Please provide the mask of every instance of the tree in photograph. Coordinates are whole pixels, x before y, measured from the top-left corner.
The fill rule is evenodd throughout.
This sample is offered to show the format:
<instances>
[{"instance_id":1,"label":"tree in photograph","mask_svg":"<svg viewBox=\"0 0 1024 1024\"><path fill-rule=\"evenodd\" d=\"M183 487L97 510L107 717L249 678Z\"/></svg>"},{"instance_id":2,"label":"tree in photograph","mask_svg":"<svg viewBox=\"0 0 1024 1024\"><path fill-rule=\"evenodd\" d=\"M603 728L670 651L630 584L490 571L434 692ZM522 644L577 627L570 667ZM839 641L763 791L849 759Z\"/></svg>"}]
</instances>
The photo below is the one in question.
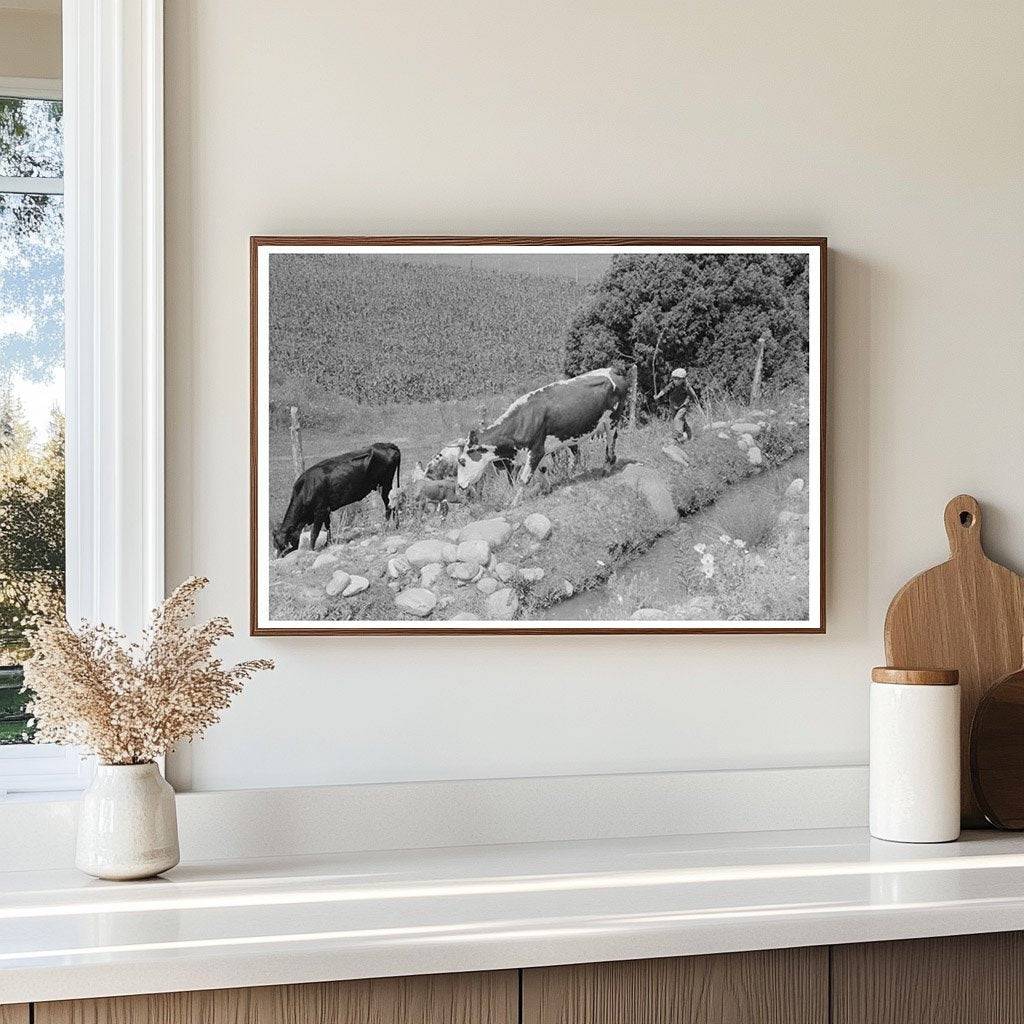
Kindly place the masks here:
<instances>
[{"instance_id":1,"label":"tree in photograph","mask_svg":"<svg viewBox=\"0 0 1024 1024\"><path fill-rule=\"evenodd\" d=\"M565 372L572 374L608 364L625 367L635 363L641 400L649 404L675 366L692 368L698 388L712 388L733 397L748 398L757 372L761 373L757 384L765 390L805 382L808 368L808 260L800 254L731 254L709 253L686 256L675 254L634 254L616 256L608 273L579 307L567 331Z\"/></svg>"}]
</instances>

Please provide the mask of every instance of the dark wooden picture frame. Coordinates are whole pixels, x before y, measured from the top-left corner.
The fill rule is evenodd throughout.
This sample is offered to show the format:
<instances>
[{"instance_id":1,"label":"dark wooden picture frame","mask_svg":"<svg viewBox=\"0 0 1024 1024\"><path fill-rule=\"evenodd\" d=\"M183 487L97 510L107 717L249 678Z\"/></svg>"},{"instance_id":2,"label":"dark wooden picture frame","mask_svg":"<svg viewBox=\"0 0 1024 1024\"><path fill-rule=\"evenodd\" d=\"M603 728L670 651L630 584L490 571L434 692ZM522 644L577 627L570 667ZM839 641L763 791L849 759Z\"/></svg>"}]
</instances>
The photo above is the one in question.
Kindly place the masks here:
<instances>
[{"instance_id":1,"label":"dark wooden picture frame","mask_svg":"<svg viewBox=\"0 0 1024 1024\"><path fill-rule=\"evenodd\" d=\"M711 634L823 634L826 630L826 500L827 352L827 239L823 237L786 237L568 236L268 236L250 237L250 633L254 636L436 635ZM808 482L808 523L813 511L818 533L811 532L810 593L817 592L806 623L759 626L756 621L702 625L699 621L681 622L592 623L585 620L547 624L542 620L489 623L485 621L351 622L324 621L280 624L260 615L260 549L268 537L260 528L260 402L268 397L261 391L260 344L260 254L263 249L282 246L291 249L334 247L359 247L606 246L625 250L637 246L675 246L741 250L762 247L793 247L817 252L817 287L810 296L812 310L817 299L817 337L810 331L808 358L817 357L817 445L808 444L816 454L817 478ZM816 395L808 395L811 407Z\"/></svg>"}]
</instances>

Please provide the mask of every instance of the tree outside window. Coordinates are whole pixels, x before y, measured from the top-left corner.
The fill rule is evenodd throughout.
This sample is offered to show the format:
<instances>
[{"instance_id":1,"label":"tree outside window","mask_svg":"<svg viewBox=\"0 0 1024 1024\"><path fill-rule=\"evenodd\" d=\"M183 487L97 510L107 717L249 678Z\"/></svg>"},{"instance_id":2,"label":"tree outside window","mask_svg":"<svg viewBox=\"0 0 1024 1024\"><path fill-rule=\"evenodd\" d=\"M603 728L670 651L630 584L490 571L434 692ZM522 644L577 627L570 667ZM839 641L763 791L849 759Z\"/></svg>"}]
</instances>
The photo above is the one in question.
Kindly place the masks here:
<instances>
[{"instance_id":1,"label":"tree outside window","mask_svg":"<svg viewBox=\"0 0 1024 1024\"><path fill-rule=\"evenodd\" d=\"M35 614L64 611L65 559L63 272L63 154L62 105L58 100L0 97L0 745L30 741L33 730L25 706L20 665L30 653L25 628Z\"/></svg>"}]
</instances>

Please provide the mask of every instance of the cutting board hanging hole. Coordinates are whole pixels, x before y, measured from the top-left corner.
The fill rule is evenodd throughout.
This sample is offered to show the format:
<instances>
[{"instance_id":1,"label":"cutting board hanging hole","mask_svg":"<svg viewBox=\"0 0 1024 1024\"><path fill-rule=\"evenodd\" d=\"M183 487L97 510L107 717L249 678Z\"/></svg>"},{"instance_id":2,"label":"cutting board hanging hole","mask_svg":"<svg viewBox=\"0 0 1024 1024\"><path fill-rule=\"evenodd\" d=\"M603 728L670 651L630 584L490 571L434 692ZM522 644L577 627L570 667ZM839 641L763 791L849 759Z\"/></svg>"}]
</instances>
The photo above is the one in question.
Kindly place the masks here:
<instances>
[{"instance_id":1,"label":"cutting board hanging hole","mask_svg":"<svg viewBox=\"0 0 1024 1024\"><path fill-rule=\"evenodd\" d=\"M971 495L958 495L947 504L944 515L945 525L950 547L950 552L953 557L963 553L969 553L979 555L983 554L981 542L981 511L978 502Z\"/></svg>"}]
</instances>

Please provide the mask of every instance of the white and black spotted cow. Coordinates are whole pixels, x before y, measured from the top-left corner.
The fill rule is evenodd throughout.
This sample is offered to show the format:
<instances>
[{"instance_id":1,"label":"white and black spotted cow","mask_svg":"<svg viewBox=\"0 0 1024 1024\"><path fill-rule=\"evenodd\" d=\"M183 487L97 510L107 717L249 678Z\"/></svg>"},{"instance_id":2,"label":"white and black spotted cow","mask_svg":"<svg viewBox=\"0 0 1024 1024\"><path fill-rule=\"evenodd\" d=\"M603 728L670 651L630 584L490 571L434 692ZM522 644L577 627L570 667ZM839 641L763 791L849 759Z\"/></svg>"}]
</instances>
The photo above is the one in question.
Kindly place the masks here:
<instances>
[{"instance_id":1,"label":"white and black spotted cow","mask_svg":"<svg viewBox=\"0 0 1024 1024\"><path fill-rule=\"evenodd\" d=\"M603 428L606 440L606 469L615 463L615 443L627 389L625 379L615 371L604 367L569 379L554 382L520 397L490 425L471 432L467 443L461 447L458 458L457 480L460 488L468 488L480 478L488 465L495 463L504 467L510 476L518 453L525 453L525 462L519 474L520 483L528 482L545 454L545 443L550 436L570 443Z\"/></svg>"}]
</instances>

